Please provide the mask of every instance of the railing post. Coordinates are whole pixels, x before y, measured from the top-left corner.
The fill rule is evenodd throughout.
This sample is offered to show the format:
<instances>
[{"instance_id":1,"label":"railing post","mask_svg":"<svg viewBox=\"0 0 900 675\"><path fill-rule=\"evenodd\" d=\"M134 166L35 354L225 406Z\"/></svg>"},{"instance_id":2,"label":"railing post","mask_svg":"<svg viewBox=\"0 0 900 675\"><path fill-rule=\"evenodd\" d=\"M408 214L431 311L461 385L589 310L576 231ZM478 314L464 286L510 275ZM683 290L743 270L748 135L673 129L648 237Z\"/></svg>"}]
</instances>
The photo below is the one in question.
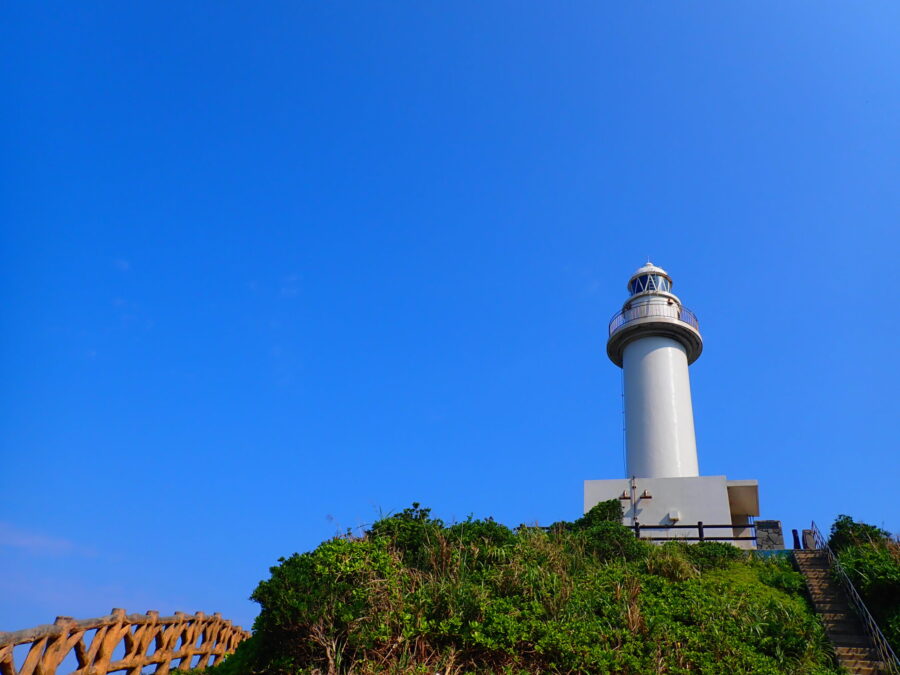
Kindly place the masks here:
<instances>
[{"instance_id":1,"label":"railing post","mask_svg":"<svg viewBox=\"0 0 900 675\"><path fill-rule=\"evenodd\" d=\"M640 540L640 526L639 521L635 520L633 525L635 533L635 537Z\"/></svg>"},{"instance_id":2,"label":"railing post","mask_svg":"<svg viewBox=\"0 0 900 675\"><path fill-rule=\"evenodd\" d=\"M74 620L70 617L58 616L54 625L60 629L59 635L52 636L47 640L46 645L36 666L35 671L39 673L55 674L57 667L62 661L67 654L66 645Z\"/></svg>"},{"instance_id":3,"label":"railing post","mask_svg":"<svg viewBox=\"0 0 900 675\"><path fill-rule=\"evenodd\" d=\"M699 520L698 525L698 533L699 541L704 541L704 529L703 522Z\"/></svg>"}]
</instances>

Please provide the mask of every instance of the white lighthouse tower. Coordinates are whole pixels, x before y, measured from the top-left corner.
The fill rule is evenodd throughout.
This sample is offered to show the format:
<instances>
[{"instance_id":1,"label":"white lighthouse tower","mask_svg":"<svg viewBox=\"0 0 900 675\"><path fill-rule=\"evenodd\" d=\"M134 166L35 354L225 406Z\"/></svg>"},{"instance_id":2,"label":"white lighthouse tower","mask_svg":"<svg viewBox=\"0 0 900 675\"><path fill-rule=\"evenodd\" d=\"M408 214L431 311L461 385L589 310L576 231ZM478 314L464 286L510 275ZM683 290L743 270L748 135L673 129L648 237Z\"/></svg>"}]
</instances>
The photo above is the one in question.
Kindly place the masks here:
<instances>
[{"instance_id":1,"label":"white lighthouse tower","mask_svg":"<svg viewBox=\"0 0 900 675\"><path fill-rule=\"evenodd\" d=\"M672 294L672 280L666 272L648 261L629 278L628 289L631 295L610 323L607 350L610 359L624 371L624 384L627 476L650 478L673 477L695 477L699 475L688 367L702 352L702 341L696 316L682 305L678 297Z\"/></svg>"},{"instance_id":2,"label":"white lighthouse tower","mask_svg":"<svg viewBox=\"0 0 900 675\"><path fill-rule=\"evenodd\" d=\"M729 538L739 545L753 547L749 537L753 518L759 514L757 480L728 480L724 475L700 476L688 368L701 355L703 344L697 319L672 292L673 280L666 271L648 261L631 276L627 286L630 295L619 312L610 320L607 347L609 359L623 370L626 461L625 478L585 481L584 508L585 512L601 501L617 498L623 502L624 524L647 528L653 538Z\"/></svg>"}]
</instances>

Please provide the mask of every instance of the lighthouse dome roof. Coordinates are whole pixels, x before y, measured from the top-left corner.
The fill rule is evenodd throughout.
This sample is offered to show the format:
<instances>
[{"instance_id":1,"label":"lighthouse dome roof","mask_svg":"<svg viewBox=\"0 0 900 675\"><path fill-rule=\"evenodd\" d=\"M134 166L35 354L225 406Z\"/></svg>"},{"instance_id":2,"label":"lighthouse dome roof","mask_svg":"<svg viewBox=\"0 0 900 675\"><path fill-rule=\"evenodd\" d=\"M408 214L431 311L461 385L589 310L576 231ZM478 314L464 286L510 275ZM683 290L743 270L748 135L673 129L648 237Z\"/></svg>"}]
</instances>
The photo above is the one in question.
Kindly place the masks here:
<instances>
[{"instance_id":1,"label":"lighthouse dome roof","mask_svg":"<svg viewBox=\"0 0 900 675\"><path fill-rule=\"evenodd\" d=\"M637 276L645 274L656 274L668 276L667 272L662 268L655 265L648 260L646 264L636 270L632 277Z\"/></svg>"}]
</instances>

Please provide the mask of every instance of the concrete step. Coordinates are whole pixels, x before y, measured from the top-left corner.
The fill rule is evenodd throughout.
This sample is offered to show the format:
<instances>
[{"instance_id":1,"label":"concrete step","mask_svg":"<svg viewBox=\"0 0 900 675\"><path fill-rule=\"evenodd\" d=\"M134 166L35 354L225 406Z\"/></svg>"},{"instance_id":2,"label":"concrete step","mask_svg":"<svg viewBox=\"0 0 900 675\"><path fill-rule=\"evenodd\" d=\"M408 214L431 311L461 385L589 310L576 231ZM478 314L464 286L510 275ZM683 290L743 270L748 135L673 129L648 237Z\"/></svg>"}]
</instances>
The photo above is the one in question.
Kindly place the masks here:
<instances>
[{"instance_id":1,"label":"concrete step","mask_svg":"<svg viewBox=\"0 0 900 675\"><path fill-rule=\"evenodd\" d=\"M814 582L807 582L807 588L812 592L823 593L827 593L837 597L845 598L846 597L840 587L830 586Z\"/></svg>"},{"instance_id":2,"label":"concrete step","mask_svg":"<svg viewBox=\"0 0 900 675\"><path fill-rule=\"evenodd\" d=\"M809 596L815 601L823 603L828 603L836 605L841 605L843 608L850 609L849 603L836 592L829 593L819 589L809 589Z\"/></svg>"},{"instance_id":3,"label":"concrete step","mask_svg":"<svg viewBox=\"0 0 900 675\"><path fill-rule=\"evenodd\" d=\"M826 623L835 623L833 624L845 623L859 628L863 628L858 618L853 612L847 611L842 612L838 611L821 612L817 611L817 613L822 621Z\"/></svg>"},{"instance_id":4,"label":"concrete step","mask_svg":"<svg viewBox=\"0 0 900 675\"><path fill-rule=\"evenodd\" d=\"M847 603L834 600L833 596L824 595L818 596L810 594L816 610L820 612L845 612L852 613L852 609Z\"/></svg>"},{"instance_id":5,"label":"concrete step","mask_svg":"<svg viewBox=\"0 0 900 675\"><path fill-rule=\"evenodd\" d=\"M841 665L849 669L856 667L880 668L883 664L881 662L870 659L863 659L849 658L841 660Z\"/></svg>"},{"instance_id":6,"label":"concrete step","mask_svg":"<svg viewBox=\"0 0 900 675\"><path fill-rule=\"evenodd\" d=\"M831 622L848 621L854 623L858 623L858 619L854 612L847 610L849 611L837 611L819 612L819 615L822 620L826 622L833 621Z\"/></svg>"},{"instance_id":7,"label":"concrete step","mask_svg":"<svg viewBox=\"0 0 900 675\"><path fill-rule=\"evenodd\" d=\"M883 673L887 674L889 671L885 670L882 663L868 660L850 660L838 660L839 665L849 673L867 675L870 673L879 674Z\"/></svg>"},{"instance_id":8,"label":"concrete step","mask_svg":"<svg viewBox=\"0 0 900 675\"><path fill-rule=\"evenodd\" d=\"M818 589L809 589L809 596L815 601L838 603L842 603L845 607L849 608L849 604L845 601L835 592L828 592Z\"/></svg>"},{"instance_id":9,"label":"concrete step","mask_svg":"<svg viewBox=\"0 0 900 675\"><path fill-rule=\"evenodd\" d=\"M838 659L839 665L847 672L855 674L862 674L867 675L871 673L887 675L890 671L886 670L881 662L866 660L844 660Z\"/></svg>"},{"instance_id":10,"label":"concrete step","mask_svg":"<svg viewBox=\"0 0 900 675\"><path fill-rule=\"evenodd\" d=\"M838 659L839 665L851 673L888 673L889 671L885 670L881 662L864 659Z\"/></svg>"},{"instance_id":11,"label":"concrete step","mask_svg":"<svg viewBox=\"0 0 900 675\"><path fill-rule=\"evenodd\" d=\"M864 659L874 661L878 660L877 650L871 647L847 646L838 646L834 648L835 653L839 658L856 659Z\"/></svg>"},{"instance_id":12,"label":"concrete step","mask_svg":"<svg viewBox=\"0 0 900 675\"><path fill-rule=\"evenodd\" d=\"M878 666L881 664L877 661L869 658L857 657L843 657L837 656L837 661L847 668L849 663L854 663L858 665L867 665Z\"/></svg>"},{"instance_id":13,"label":"concrete step","mask_svg":"<svg viewBox=\"0 0 900 675\"><path fill-rule=\"evenodd\" d=\"M834 634L853 634L858 635L862 634L862 628L859 623L851 620L831 621L822 621L827 631Z\"/></svg>"},{"instance_id":14,"label":"concrete step","mask_svg":"<svg viewBox=\"0 0 900 675\"><path fill-rule=\"evenodd\" d=\"M852 675L881 675L885 672L878 666L868 664L862 665L849 666L845 664L841 664L844 669Z\"/></svg>"},{"instance_id":15,"label":"concrete step","mask_svg":"<svg viewBox=\"0 0 900 675\"><path fill-rule=\"evenodd\" d=\"M834 634L838 635L845 634L863 635L864 632L861 626L856 622L847 621L833 622L823 621L824 626L829 634Z\"/></svg>"},{"instance_id":16,"label":"concrete step","mask_svg":"<svg viewBox=\"0 0 900 675\"><path fill-rule=\"evenodd\" d=\"M818 596L811 594L814 606L818 612L825 613L848 613L853 614L852 608L845 602L839 600L835 600L833 596L823 594Z\"/></svg>"},{"instance_id":17,"label":"concrete step","mask_svg":"<svg viewBox=\"0 0 900 675\"><path fill-rule=\"evenodd\" d=\"M842 612L840 613L851 612L850 608L845 604L841 603L823 602L814 602L814 608L818 614L825 613Z\"/></svg>"},{"instance_id":18,"label":"concrete step","mask_svg":"<svg viewBox=\"0 0 900 675\"><path fill-rule=\"evenodd\" d=\"M870 642L868 637L856 634L840 633L832 633L826 630L826 633L829 639L835 647L851 647L868 648Z\"/></svg>"}]
</instances>

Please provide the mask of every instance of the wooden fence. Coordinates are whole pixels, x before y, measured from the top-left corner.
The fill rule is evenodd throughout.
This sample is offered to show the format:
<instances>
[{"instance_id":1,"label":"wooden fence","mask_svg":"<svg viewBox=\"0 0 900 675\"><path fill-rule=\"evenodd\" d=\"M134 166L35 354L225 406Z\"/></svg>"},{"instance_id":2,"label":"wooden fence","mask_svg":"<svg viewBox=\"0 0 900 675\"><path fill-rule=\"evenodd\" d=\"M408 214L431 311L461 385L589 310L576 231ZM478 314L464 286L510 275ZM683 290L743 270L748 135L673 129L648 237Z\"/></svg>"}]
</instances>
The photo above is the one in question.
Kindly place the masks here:
<instances>
[{"instance_id":1,"label":"wooden fence","mask_svg":"<svg viewBox=\"0 0 900 675\"><path fill-rule=\"evenodd\" d=\"M172 617L160 617L157 611L127 615L123 609L113 609L111 615L95 619L75 620L69 617L58 617L55 623L17 632L0 633L0 675L55 675L58 667L73 650L77 667L71 675L103 675L117 671L127 671L127 675L140 675L145 667L155 665L155 675L166 675L172 669L204 669L211 661L213 666L234 651L239 643L250 637L250 633L215 614L208 616L200 612L190 616L177 611ZM30 644L23 662L17 668L13 651L15 647Z\"/></svg>"}]
</instances>

